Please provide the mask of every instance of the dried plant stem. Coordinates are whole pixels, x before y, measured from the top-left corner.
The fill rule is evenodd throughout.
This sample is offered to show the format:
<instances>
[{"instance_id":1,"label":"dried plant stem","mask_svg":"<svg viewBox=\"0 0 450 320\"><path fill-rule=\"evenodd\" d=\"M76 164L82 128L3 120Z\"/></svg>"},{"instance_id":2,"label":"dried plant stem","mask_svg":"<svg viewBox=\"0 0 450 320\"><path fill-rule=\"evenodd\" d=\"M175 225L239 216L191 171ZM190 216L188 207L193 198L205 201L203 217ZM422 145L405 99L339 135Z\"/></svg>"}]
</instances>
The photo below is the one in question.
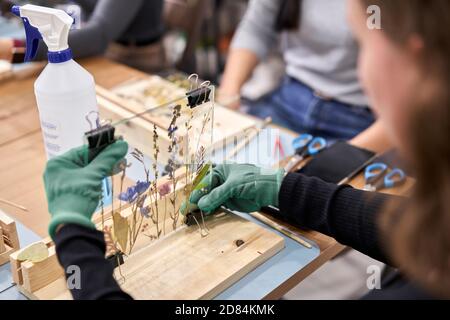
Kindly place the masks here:
<instances>
[{"instance_id":1,"label":"dried plant stem","mask_svg":"<svg viewBox=\"0 0 450 320\"><path fill-rule=\"evenodd\" d=\"M151 190L154 196L155 209L156 213L156 223L155 221L156 227L157 237L159 238L160 233L159 228L159 216L158 195L158 188L157 183L159 176L159 174L157 164L159 152L158 139L157 127L155 123L154 125L153 132L154 154L154 161L153 165L154 173L153 190Z\"/></svg>"},{"instance_id":2,"label":"dried plant stem","mask_svg":"<svg viewBox=\"0 0 450 320\"><path fill-rule=\"evenodd\" d=\"M126 167L125 167L122 172L120 184L120 193L124 192L123 191L123 185L126 174ZM119 199L119 212L123 211L122 210L122 201L123 200Z\"/></svg>"},{"instance_id":3,"label":"dried plant stem","mask_svg":"<svg viewBox=\"0 0 450 320\"><path fill-rule=\"evenodd\" d=\"M133 214L132 217L132 231L130 239L131 240L130 247L130 254L132 249L132 248L134 244L135 235L136 231L136 221L137 207L136 202L133 206L135 207L133 208L132 209Z\"/></svg>"},{"instance_id":4,"label":"dried plant stem","mask_svg":"<svg viewBox=\"0 0 450 320\"><path fill-rule=\"evenodd\" d=\"M103 198L101 201L101 227L103 231L105 227L104 221L105 223L104 216L104 207Z\"/></svg>"},{"instance_id":5,"label":"dried plant stem","mask_svg":"<svg viewBox=\"0 0 450 320\"><path fill-rule=\"evenodd\" d=\"M117 260L118 270L122 280L123 280L123 284L126 280L126 279L124 275L122 273L121 266L118 254L116 257Z\"/></svg>"},{"instance_id":6,"label":"dried plant stem","mask_svg":"<svg viewBox=\"0 0 450 320\"><path fill-rule=\"evenodd\" d=\"M113 213L114 211L114 184L113 177L111 174L111 209Z\"/></svg>"},{"instance_id":7,"label":"dried plant stem","mask_svg":"<svg viewBox=\"0 0 450 320\"><path fill-rule=\"evenodd\" d=\"M173 212L171 213L170 214L171 219L174 220L175 220L176 206L176 189L178 180L175 178L173 178L172 183L172 188L173 188L171 193L172 197L171 195L169 198L173 206Z\"/></svg>"},{"instance_id":8,"label":"dried plant stem","mask_svg":"<svg viewBox=\"0 0 450 320\"><path fill-rule=\"evenodd\" d=\"M202 224L205 230L209 231L209 229L206 224L204 218L204 214L202 210L200 210L202 222Z\"/></svg>"},{"instance_id":9,"label":"dried plant stem","mask_svg":"<svg viewBox=\"0 0 450 320\"><path fill-rule=\"evenodd\" d=\"M177 139L175 135L176 127L177 129L176 123L181 114L180 111L182 106L178 105L174 107L173 113L173 117L171 122L170 129L168 135L171 141L171 143L168 149L170 155L168 164L169 170L169 179L172 183L172 197L170 197L170 201L173 207L173 216L171 213L170 216L173 222L172 226L174 231L176 230L178 215L177 217L176 200L176 190L177 180L175 176L174 176L177 150Z\"/></svg>"},{"instance_id":10,"label":"dried plant stem","mask_svg":"<svg viewBox=\"0 0 450 320\"><path fill-rule=\"evenodd\" d=\"M164 199L164 208L165 206L164 210L163 225L163 233L165 236L166 232L166 224L167 208L167 196L165 196Z\"/></svg>"},{"instance_id":11,"label":"dried plant stem","mask_svg":"<svg viewBox=\"0 0 450 320\"><path fill-rule=\"evenodd\" d=\"M132 206L132 211L133 215L132 222L131 226L129 226L129 254L131 254L133 248L136 242L143 223L144 219L142 216L140 217L137 215L138 205L137 205L140 201L139 196L138 198Z\"/></svg>"},{"instance_id":12,"label":"dried plant stem","mask_svg":"<svg viewBox=\"0 0 450 320\"><path fill-rule=\"evenodd\" d=\"M156 215L154 223L155 223L156 227L157 237L159 238L160 231L159 228L159 211L158 196L157 185L156 181L158 180L155 180L154 183L154 187L151 193L153 193L153 197L154 201ZM155 173L155 176L157 176L157 173ZM157 179L156 177L155 179Z\"/></svg>"},{"instance_id":13,"label":"dried plant stem","mask_svg":"<svg viewBox=\"0 0 450 320\"><path fill-rule=\"evenodd\" d=\"M137 227L138 232L135 232L132 239L132 243L130 243L130 247L129 254L131 254L133 248L137 240L139 233L140 228L141 229L144 218L142 217L138 218L139 222L139 224L138 229Z\"/></svg>"}]
</instances>

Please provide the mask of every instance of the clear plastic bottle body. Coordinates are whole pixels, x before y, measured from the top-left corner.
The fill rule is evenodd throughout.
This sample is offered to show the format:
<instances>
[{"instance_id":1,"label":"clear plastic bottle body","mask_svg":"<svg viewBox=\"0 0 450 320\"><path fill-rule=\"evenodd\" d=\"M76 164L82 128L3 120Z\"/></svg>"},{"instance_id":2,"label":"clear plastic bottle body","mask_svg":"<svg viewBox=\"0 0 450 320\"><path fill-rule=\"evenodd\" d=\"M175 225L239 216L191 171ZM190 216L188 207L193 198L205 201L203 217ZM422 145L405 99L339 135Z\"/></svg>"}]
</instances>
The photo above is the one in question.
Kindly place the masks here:
<instances>
[{"instance_id":1,"label":"clear plastic bottle body","mask_svg":"<svg viewBox=\"0 0 450 320\"><path fill-rule=\"evenodd\" d=\"M35 82L35 93L38 107L45 147L48 159L61 154L72 148L80 146L84 143L83 138L83 134L90 129L90 125L86 119L86 115L93 111L98 111L95 89L95 83L92 75L73 60L60 63L49 63Z\"/></svg>"}]
</instances>

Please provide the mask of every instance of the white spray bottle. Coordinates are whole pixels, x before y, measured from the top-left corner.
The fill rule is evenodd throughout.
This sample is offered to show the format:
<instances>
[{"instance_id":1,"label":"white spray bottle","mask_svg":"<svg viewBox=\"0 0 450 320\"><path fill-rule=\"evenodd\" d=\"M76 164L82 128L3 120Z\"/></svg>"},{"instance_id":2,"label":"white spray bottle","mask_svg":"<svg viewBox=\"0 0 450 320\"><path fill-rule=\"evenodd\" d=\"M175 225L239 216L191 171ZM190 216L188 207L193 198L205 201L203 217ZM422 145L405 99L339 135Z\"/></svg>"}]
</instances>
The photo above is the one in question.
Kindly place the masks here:
<instances>
[{"instance_id":1,"label":"white spray bottle","mask_svg":"<svg viewBox=\"0 0 450 320\"><path fill-rule=\"evenodd\" d=\"M48 58L49 62L37 79L34 86L46 151L48 160L73 148L84 144L84 133L92 129L86 117L93 112L98 112L94 79L92 75L72 59L72 52L68 45L68 35L74 20L65 11L28 4L23 6L13 6L12 11L15 15L22 18L25 29L27 43L25 61L29 61L35 57L38 49L39 42L42 38L48 48ZM112 195L110 185L111 183L107 177L103 182L103 204L110 204Z\"/></svg>"},{"instance_id":2,"label":"white spray bottle","mask_svg":"<svg viewBox=\"0 0 450 320\"><path fill-rule=\"evenodd\" d=\"M23 6L14 6L11 11L22 19L25 27L27 44L25 62L33 59L36 54L40 38L44 41L48 48L48 64L37 79L34 86L46 151L48 159L61 154L72 148L83 145L83 134L91 129L85 117L91 112L98 111L95 89L95 85L93 76L72 59L72 52L68 45L68 35L74 20L65 11L27 4Z\"/></svg>"}]
</instances>

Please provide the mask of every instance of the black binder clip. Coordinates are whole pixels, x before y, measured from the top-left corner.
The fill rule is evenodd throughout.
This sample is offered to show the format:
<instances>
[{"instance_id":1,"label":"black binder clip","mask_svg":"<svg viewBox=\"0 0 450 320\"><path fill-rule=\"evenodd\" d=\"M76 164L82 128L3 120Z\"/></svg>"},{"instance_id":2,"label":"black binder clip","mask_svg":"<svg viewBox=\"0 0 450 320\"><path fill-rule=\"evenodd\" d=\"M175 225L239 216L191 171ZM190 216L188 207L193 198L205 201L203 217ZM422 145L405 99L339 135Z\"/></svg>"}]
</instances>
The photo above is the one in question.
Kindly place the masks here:
<instances>
[{"instance_id":1,"label":"black binder clip","mask_svg":"<svg viewBox=\"0 0 450 320\"><path fill-rule=\"evenodd\" d=\"M113 268L115 268L123 264L124 264L124 253L120 251L119 251L105 258L111 264Z\"/></svg>"},{"instance_id":2,"label":"black binder clip","mask_svg":"<svg viewBox=\"0 0 450 320\"><path fill-rule=\"evenodd\" d=\"M191 109L196 107L202 104L210 101L211 88L204 86L204 87L200 87L187 93L186 93L188 101L188 105Z\"/></svg>"},{"instance_id":3,"label":"black binder clip","mask_svg":"<svg viewBox=\"0 0 450 320\"><path fill-rule=\"evenodd\" d=\"M103 150L108 146L112 144L116 141L115 136L115 128L109 123L102 125L101 126L97 115L96 123L97 127L93 128L92 122L89 119L90 112L86 117L87 120L91 126L91 130L85 133L85 136L88 142L88 162L90 162ZM98 112L93 112L96 113L98 116Z\"/></svg>"},{"instance_id":4,"label":"black binder clip","mask_svg":"<svg viewBox=\"0 0 450 320\"><path fill-rule=\"evenodd\" d=\"M202 214L200 210L195 210L197 211L190 212L186 214L184 222L187 226L191 226L196 224L202 219L201 216Z\"/></svg>"},{"instance_id":5,"label":"black binder clip","mask_svg":"<svg viewBox=\"0 0 450 320\"><path fill-rule=\"evenodd\" d=\"M115 132L115 128L109 124L107 124L95 129L85 133L85 137L87 138L89 149L88 162L92 161L98 154L108 146L112 144L116 141L114 136Z\"/></svg>"}]
</instances>

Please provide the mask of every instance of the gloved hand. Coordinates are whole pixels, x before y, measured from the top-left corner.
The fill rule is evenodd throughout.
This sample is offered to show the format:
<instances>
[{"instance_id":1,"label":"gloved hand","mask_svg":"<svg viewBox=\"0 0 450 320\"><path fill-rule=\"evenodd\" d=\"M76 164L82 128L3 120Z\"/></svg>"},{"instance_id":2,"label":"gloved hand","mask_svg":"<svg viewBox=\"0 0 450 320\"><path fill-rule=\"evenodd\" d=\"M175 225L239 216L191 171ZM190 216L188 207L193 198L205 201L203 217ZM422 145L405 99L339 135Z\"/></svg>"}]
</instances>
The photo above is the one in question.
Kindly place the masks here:
<instances>
[{"instance_id":1,"label":"gloved hand","mask_svg":"<svg viewBox=\"0 0 450 320\"><path fill-rule=\"evenodd\" d=\"M270 205L274 206L278 206L278 196L282 181L284 177L284 169L266 169L248 164L221 164L213 168L212 179L209 173L199 184L205 186L200 190L193 191L189 199L191 204L196 204L203 212L210 213L216 210L219 206L223 205L232 210L249 213L258 210L262 207Z\"/></svg>"},{"instance_id":2,"label":"gloved hand","mask_svg":"<svg viewBox=\"0 0 450 320\"><path fill-rule=\"evenodd\" d=\"M46 167L44 175L44 182L48 203L48 209L52 217L49 226L49 234L53 239L58 225L71 223L81 225L90 228L95 228L91 218L102 196L102 180L106 177L111 174L115 165L126 155L128 148L128 144L123 141L118 141L108 147L89 163L87 162L88 154L88 147L85 146L73 149L62 155L49 160Z\"/></svg>"}]
</instances>

